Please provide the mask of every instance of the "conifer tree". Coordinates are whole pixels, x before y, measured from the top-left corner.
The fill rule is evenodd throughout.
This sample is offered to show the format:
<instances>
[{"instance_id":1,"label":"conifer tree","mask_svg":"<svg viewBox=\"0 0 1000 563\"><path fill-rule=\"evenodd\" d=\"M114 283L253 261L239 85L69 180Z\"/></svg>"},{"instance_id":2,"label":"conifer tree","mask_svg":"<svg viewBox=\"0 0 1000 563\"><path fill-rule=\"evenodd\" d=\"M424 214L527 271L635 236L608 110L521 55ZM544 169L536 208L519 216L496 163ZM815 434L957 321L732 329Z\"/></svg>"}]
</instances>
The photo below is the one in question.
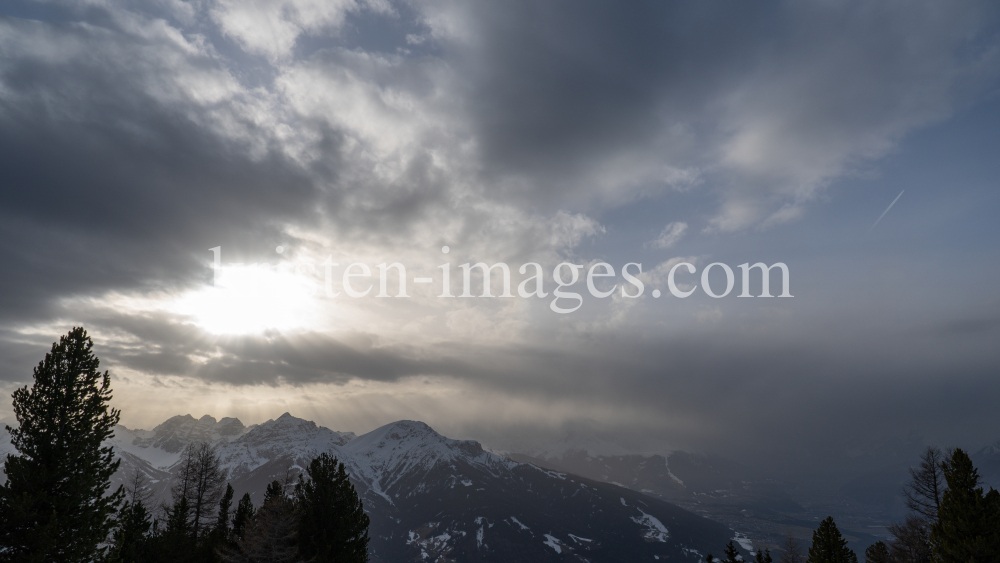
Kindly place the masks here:
<instances>
[{"instance_id":1,"label":"conifer tree","mask_svg":"<svg viewBox=\"0 0 1000 563\"><path fill-rule=\"evenodd\" d=\"M224 563L291 563L303 560L296 557L297 551L297 510L294 502L282 493L283 487L276 481L268 486L268 496L249 524L245 527L241 538L228 547L219 550L218 555Z\"/></svg>"},{"instance_id":2,"label":"conifer tree","mask_svg":"<svg viewBox=\"0 0 1000 563\"><path fill-rule=\"evenodd\" d=\"M931 542L935 560L944 563L986 563L1000 560L1000 493L992 489L984 496L978 473L967 454L962 449L956 449L950 459L942 465L948 489L943 493L937 521L931 528Z\"/></svg>"},{"instance_id":3,"label":"conifer tree","mask_svg":"<svg viewBox=\"0 0 1000 563\"><path fill-rule=\"evenodd\" d=\"M234 496L234 490L231 485L227 483L226 489L220 502L215 531L219 539L223 541L228 540L231 531L230 522L230 513Z\"/></svg>"},{"instance_id":4,"label":"conifer tree","mask_svg":"<svg viewBox=\"0 0 1000 563\"><path fill-rule=\"evenodd\" d=\"M312 460L307 470L309 479L305 481L300 474L295 494L299 510L299 555L301 559L318 563L368 563L368 534L369 518L364 512L362 503L346 472L344 464L324 453Z\"/></svg>"},{"instance_id":5,"label":"conifer tree","mask_svg":"<svg viewBox=\"0 0 1000 563\"><path fill-rule=\"evenodd\" d=\"M275 480L266 487L263 504L267 504L271 500L284 496L284 488L280 482Z\"/></svg>"},{"instance_id":6,"label":"conifer tree","mask_svg":"<svg viewBox=\"0 0 1000 563\"><path fill-rule=\"evenodd\" d=\"M763 552L759 549L758 549L755 556L755 563L773 563L772 557L769 552L766 548Z\"/></svg>"},{"instance_id":7,"label":"conifer tree","mask_svg":"<svg viewBox=\"0 0 1000 563\"><path fill-rule=\"evenodd\" d=\"M118 513L115 529L112 533L112 542L107 559L109 563L142 563L148 560L148 548L150 541L150 534L152 523L146 504L150 498L150 494L147 489L147 480L140 472L135 472L130 479L129 486L126 492L127 497Z\"/></svg>"},{"instance_id":8,"label":"conifer tree","mask_svg":"<svg viewBox=\"0 0 1000 563\"><path fill-rule=\"evenodd\" d=\"M101 444L113 435L113 429L119 420L119 410L109 408L112 393L109 373L99 371L99 361L93 352L93 342L82 327L76 327L56 342L34 370L32 386L18 389L13 393L13 406L19 428L7 427L18 455L8 455L3 466L8 481L0 487L0 545L4 546L0 561L43 561L55 563L92 561L104 551L100 546L107 538L113 523L111 518L124 496L121 488L109 495L110 479L120 464L110 447Z\"/></svg>"},{"instance_id":9,"label":"conifer tree","mask_svg":"<svg viewBox=\"0 0 1000 563\"><path fill-rule=\"evenodd\" d=\"M724 551L724 555L727 557L723 561L726 563L739 563L741 560L739 554L732 541L729 541Z\"/></svg>"},{"instance_id":10,"label":"conifer tree","mask_svg":"<svg viewBox=\"0 0 1000 563\"><path fill-rule=\"evenodd\" d=\"M192 535L192 523L191 512L188 502L187 497L182 495L176 498L172 506L168 507L165 514L166 524L162 533L156 538L155 545L156 560L166 563L172 563L176 561L189 561L196 548L196 544Z\"/></svg>"},{"instance_id":11,"label":"conifer tree","mask_svg":"<svg viewBox=\"0 0 1000 563\"><path fill-rule=\"evenodd\" d=\"M147 538L152 524L149 513L142 501L138 500L134 503L127 501L123 504L118 514L118 524L112 535L112 544L108 556L108 561L115 563L139 563L145 561Z\"/></svg>"},{"instance_id":12,"label":"conifer tree","mask_svg":"<svg viewBox=\"0 0 1000 563\"><path fill-rule=\"evenodd\" d=\"M255 510L249 493L245 493L238 504L233 520L233 525L232 534L234 541L243 538L245 531L252 522L255 516Z\"/></svg>"},{"instance_id":13,"label":"conifer tree","mask_svg":"<svg viewBox=\"0 0 1000 563\"><path fill-rule=\"evenodd\" d=\"M215 524L198 538L192 529L192 538L196 543L197 552L186 560L190 563L215 563L218 559L218 552L229 547L231 539L230 517L234 490L227 482L225 491L219 501Z\"/></svg>"},{"instance_id":14,"label":"conifer tree","mask_svg":"<svg viewBox=\"0 0 1000 563\"><path fill-rule=\"evenodd\" d=\"M843 538L832 517L824 519L813 535L813 541L809 551L807 563L857 563L856 554L847 547L847 541Z\"/></svg>"},{"instance_id":15,"label":"conifer tree","mask_svg":"<svg viewBox=\"0 0 1000 563\"><path fill-rule=\"evenodd\" d=\"M882 541L878 541L866 549L865 554L865 559L866 563L891 563L891 560L889 550L886 544Z\"/></svg>"}]
</instances>

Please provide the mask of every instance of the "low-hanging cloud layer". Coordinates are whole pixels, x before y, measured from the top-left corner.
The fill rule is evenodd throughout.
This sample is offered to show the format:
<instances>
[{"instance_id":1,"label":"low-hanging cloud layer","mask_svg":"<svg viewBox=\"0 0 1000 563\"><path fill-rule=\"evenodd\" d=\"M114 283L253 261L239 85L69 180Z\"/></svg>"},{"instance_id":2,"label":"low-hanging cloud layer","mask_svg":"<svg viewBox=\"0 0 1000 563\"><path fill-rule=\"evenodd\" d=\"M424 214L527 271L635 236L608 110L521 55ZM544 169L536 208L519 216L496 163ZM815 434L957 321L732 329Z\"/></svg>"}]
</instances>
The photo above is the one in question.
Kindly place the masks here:
<instances>
[{"instance_id":1,"label":"low-hanging cloud layer","mask_svg":"<svg viewBox=\"0 0 1000 563\"><path fill-rule=\"evenodd\" d=\"M8 388L24 383L49 344L74 324L86 324L114 375L126 423L147 427L184 410L264 419L291 408L329 425L359 432L396 418L422 418L444 430L503 441L526 429L555 434L579 424L599 432L644 434L696 449L794 451L819 431L832 442L917 432L964 445L1000 438L1000 428L989 428L985 397L995 396L1000 303L992 286L997 270L996 229L980 222L998 205L988 157L937 152L947 184L910 188L906 171L930 165L918 140L973 138L994 148L1000 61L997 6L989 2L827 2L721 3L511 1L268 0L12 1L0 9L0 263L0 378ZM518 285L520 264L538 261L548 272L563 259L578 264L643 262L644 296L591 299L574 315L553 315L547 299L445 299L411 284L411 299L272 295L243 301L212 291L211 249L218 246L226 263L311 263L318 282L325 262L404 263L410 276L439 275L438 265L471 262L508 262ZM671 298L666 274L678 262L736 264L761 260L791 265L794 299ZM912 211L906 226L887 219L865 240L864 229L905 186Z\"/></svg>"}]
</instances>

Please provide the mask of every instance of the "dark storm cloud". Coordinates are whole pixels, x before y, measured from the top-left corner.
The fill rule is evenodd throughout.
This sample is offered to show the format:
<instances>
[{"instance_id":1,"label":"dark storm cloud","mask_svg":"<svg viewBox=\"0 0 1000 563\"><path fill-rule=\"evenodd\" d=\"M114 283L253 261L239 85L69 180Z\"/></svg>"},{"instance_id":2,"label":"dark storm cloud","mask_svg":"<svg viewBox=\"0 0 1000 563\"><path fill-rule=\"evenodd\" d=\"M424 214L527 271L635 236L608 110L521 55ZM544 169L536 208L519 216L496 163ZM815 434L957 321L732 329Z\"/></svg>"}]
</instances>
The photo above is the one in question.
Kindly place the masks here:
<instances>
[{"instance_id":1,"label":"dark storm cloud","mask_svg":"<svg viewBox=\"0 0 1000 563\"><path fill-rule=\"evenodd\" d=\"M227 338L218 348L225 354L219 358L214 358L198 368L195 373L203 379L239 385L266 384L264 385L319 383L344 383L353 379L380 381L394 381L403 377L430 374L456 374L471 371L465 360L444 357L422 350L400 345L378 347L373 345L351 345L322 334L298 334L292 337L275 333L270 335Z\"/></svg>"},{"instance_id":2,"label":"dark storm cloud","mask_svg":"<svg viewBox=\"0 0 1000 563\"><path fill-rule=\"evenodd\" d=\"M73 295L94 295L109 291L161 289L204 280L210 247L227 244L234 248L279 240L281 220L309 221L316 190L311 181L268 143L268 133L261 131L258 139L226 139L210 128L213 108L170 97L170 82L185 72L205 72L190 80L212 79L211 74L224 74L211 60L187 53L160 35L145 36L120 29L36 22L7 18L0 23L7 42L21 42L21 49L8 51L0 65L3 95L0 99L0 167L3 171L0 207L2 244L0 257L7 271L0 281L0 314L6 322L44 317L53 300ZM260 155L251 156L248 144L254 140L266 143ZM49 49L80 49L52 56ZM251 137L256 127L243 121Z\"/></svg>"},{"instance_id":3,"label":"dark storm cloud","mask_svg":"<svg viewBox=\"0 0 1000 563\"><path fill-rule=\"evenodd\" d=\"M98 355L108 364L152 375L192 377L206 381L239 386L274 385L301 385L313 383L344 383L350 380L394 381L404 377L423 375L449 375L459 377L477 375L482 372L455 350L428 350L406 345L379 345L377 334L352 333L336 338L322 333L297 331L289 335L272 329L262 334L242 335L214 335L194 325L188 317L162 312L121 312L98 306L75 304L71 310L62 311L64 316L71 316L100 334L96 347ZM45 352L40 338L34 347L25 341L16 346L6 343L18 357L37 361ZM12 381L24 381L27 373L23 364L0 377ZM498 376L500 372L492 371L491 376Z\"/></svg>"},{"instance_id":4,"label":"dark storm cloud","mask_svg":"<svg viewBox=\"0 0 1000 563\"><path fill-rule=\"evenodd\" d=\"M456 55L472 80L471 106L489 166L520 174L554 169L555 173L571 174L589 158L602 157L623 147L638 147L658 137L667 123L689 123L689 115L702 113L720 88L732 87L747 70L763 47L759 41L775 15L774 9L747 4L624 2L550 2L470 3L468 22L474 50Z\"/></svg>"},{"instance_id":5,"label":"dark storm cloud","mask_svg":"<svg viewBox=\"0 0 1000 563\"><path fill-rule=\"evenodd\" d=\"M769 217L786 221L830 179L882 154L912 128L946 116L969 92L984 92L983 75L995 76L989 22L995 21L995 7L972 1L942 11L934 4L843 2L716 3L718 2L430 2L428 22L451 18L455 32L441 31L448 59L458 65L468 92L465 106L479 141L486 179L534 203L588 210L594 201L615 203L700 181L724 207L713 224L724 231L745 228ZM609 189L594 184L603 167L611 167L624 185ZM655 167L663 163L695 174L676 177Z\"/></svg>"}]
</instances>

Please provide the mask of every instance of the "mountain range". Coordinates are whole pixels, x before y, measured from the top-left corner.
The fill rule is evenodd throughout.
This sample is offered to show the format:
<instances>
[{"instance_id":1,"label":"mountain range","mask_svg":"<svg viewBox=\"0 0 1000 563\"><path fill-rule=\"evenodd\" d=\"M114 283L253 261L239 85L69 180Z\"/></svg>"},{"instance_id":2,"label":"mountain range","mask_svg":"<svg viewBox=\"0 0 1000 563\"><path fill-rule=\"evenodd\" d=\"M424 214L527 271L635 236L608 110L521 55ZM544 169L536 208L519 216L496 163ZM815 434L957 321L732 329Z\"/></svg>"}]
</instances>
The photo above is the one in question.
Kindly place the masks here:
<instances>
[{"instance_id":1,"label":"mountain range","mask_svg":"<svg viewBox=\"0 0 1000 563\"><path fill-rule=\"evenodd\" d=\"M503 456L485 450L478 442L447 439L422 422L397 421L362 435L335 431L287 414L249 428L235 418L175 416L151 430L134 430L118 425L110 444L123 461L113 484L123 483L135 471L146 475L156 496L165 501L182 453L188 444L204 441L215 446L237 497L247 492L259 505L268 482L296 477L313 458L326 451L346 465L370 518L370 552L373 563L409 561L451 562L570 561L630 562L663 560L700 561L709 551L718 554L735 533L728 526L696 514L667 501L607 480L553 470L513 455ZM9 435L0 431L0 455L11 451ZM749 550L750 544L740 536L741 544Z\"/></svg>"},{"instance_id":2,"label":"mountain range","mask_svg":"<svg viewBox=\"0 0 1000 563\"><path fill-rule=\"evenodd\" d=\"M123 462L112 483L116 488L136 472L146 475L157 501L166 501L185 446L204 441L216 447L225 471L238 496L248 493L259 505L268 482L296 478L311 459L326 451L345 463L371 517L373 561L575 561L636 561L666 558L695 560L709 552L717 554L731 538L747 552L756 547L776 548L789 533L807 544L819 520L832 514L853 549L859 552L875 541L889 537L884 526L901 518L900 489L924 445L913 439L877 444L857 454L857 465L867 471L820 488L763 474L728 458L677 450L664 443L625 444L584 436L569 436L548 444L489 450L474 441L449 440L421 422L398 421L363 435L335 431L287 414L251 427L234 418L175 416L149 431L117 426L109 443ZM985 485L1000 484L1000 441L971 454ZM0 423L0 458L12 451L8 434Z\"/></svg>"}]
</instances>

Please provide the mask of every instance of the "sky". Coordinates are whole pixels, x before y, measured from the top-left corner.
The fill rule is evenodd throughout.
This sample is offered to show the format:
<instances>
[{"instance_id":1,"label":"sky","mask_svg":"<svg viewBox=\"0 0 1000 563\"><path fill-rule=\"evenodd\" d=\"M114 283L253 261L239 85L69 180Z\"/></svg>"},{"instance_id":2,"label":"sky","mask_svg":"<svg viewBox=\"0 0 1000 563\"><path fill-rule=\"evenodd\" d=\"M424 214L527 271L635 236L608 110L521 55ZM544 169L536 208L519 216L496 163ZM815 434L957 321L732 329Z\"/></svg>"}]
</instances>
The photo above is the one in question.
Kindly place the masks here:
<instances>
[{"instance_id":1,"label":"sky","mask_svg":"<svg viewBox=\"0 0 1000 563\"><path fill-rule=\"evenodd\" d=\"M123 425L148 429L176 414L236 416L249 425L289 412L338 430L364 432L398 419L423 420L446 435L509 448L573 435L721 453L757 462L837 463L896 441L977 448L1000 439L995 405L1000 395L1000 194L1000 6L992 2L666 2L379 0L7 0L0 7L0 388L0 415L10 416L9 392L25 384L53 341L74 326L85 325L112 380ZM503 297L501 270L493 269L491 297L462 297L463 264L509 264L512 297ZM742 264L786 264L789 297L762 297L759 276L742 299ZM404 266L408 297L398 297L398 272L389 268L382 298L378 263ZM715 299L727 285L723 265L735 272L733 292ZM469 293L480 296L483 275L474 269ZM772 295L783 293L779 269L769 277ZM445 269L455 297L440 297Z\"/></svg>"}]
</instances>

